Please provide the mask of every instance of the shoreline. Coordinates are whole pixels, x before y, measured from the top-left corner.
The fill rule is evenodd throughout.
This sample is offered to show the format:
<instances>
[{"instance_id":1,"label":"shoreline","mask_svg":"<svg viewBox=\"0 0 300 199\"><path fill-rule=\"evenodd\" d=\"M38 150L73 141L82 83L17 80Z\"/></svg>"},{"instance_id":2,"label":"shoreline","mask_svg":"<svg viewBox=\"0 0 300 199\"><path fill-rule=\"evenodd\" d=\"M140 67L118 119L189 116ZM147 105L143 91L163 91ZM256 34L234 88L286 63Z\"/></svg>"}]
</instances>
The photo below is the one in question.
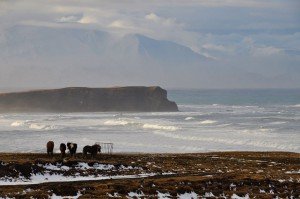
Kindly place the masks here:
<instances>
[{"instance_id":1,"label":"shoreline","mask_svg":"<svg viewBox=\"0 0 300 199\"><path fill-rule=\"evenodd\" d=\"M36 197L47 198L51 196L67 196L89 198L98 198L119 197L124 198L133 196L140 197L150 197L159 198L159 196L172 197L194 196L215 198L224 196L228 198L236 196L247 198L270 198L278 196L282 198L291 197L298 198L300 194L300 153L290 152L281 152L236 151L230 152L188 153L181 154L175 153L154 154L128 153L100 154L94 159L89 158L83 159L80 153L74 158L62 159L59 153L50 158L44 153L0 153L0 181L3 185L5 176L12 181L16 179L40 183L20 185L17 180L14 185L8 185L0 186L0 197ZM59 179L55 182L50 181L54 179Z\"/></svg>"}]
</instances>

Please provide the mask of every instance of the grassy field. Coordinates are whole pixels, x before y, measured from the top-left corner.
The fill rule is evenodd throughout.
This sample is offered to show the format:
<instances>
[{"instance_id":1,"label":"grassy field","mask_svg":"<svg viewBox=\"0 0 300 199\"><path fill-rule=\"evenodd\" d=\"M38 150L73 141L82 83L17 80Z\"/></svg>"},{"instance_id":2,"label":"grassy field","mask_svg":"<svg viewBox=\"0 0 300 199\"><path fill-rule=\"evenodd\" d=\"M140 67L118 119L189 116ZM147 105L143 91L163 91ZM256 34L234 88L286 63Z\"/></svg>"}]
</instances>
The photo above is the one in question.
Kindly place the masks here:
<instances>
[{"instance_id":1,"label":"grassy field","mask_svg":"<svg viewBox=\"0 0 300 199\"><path fill-rule=\"evenodd\" d=\"M98 155L95 159L83 158L80 153L74 158L69 157L62 159L58 153L49 158L46 154L0 153L0 185L0 197L21 198L47 198L57 196L63 196L85 198L102 198L117 197L124 198L128 197L135 198L160 198L164 196L169 198L184 197L190 198L194 196L209 198L253 197L260 198L273 198L277 196L281 198L300 198L300 154L284 152L217 152L215 153L177 154L128 154ZM48 178L42 181L36 182L32 180L34 175L46 175L58 175L70 180L66 181L50 182ZM24 180L33 184L21 184ZM7 183L12 181L12 185L2 185ZM89 177L81 180L77 177ZM15 179L21 180L13 183Z\"/></svg>"}]
</instances>

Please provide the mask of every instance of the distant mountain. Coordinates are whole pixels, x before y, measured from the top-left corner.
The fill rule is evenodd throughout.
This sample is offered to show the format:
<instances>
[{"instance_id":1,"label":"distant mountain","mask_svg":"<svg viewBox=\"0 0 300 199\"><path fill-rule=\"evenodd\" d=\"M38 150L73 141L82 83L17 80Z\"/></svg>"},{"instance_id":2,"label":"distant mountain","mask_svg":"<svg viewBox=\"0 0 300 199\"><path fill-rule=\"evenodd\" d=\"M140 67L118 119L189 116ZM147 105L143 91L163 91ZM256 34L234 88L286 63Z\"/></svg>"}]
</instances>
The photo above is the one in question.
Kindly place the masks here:
<instances>
[{"instance_id":1,"label":"distant mountain","mask_svg":"<svg viewBox=\"0 0 300 199\"><path fill-rule=\"evenodd\" d=\"M26 26L21 25L11 28L3 34L0 40L0 58L8 61L25 60L29 62L26 64L34 64L35 60L46 61L53 59L64 61L71 59L77 59L89 57L100 61L111 58L118 59L118 56L123 57L131 57L135 56L136 59L147 58L164 62L176 61L185 62L198 61L205 58L205 57L193 51L189 48L173 42L153 39L142 35L127 35L121 38L115 37L105 31L68 28L54 28L46 27ZM121 64L125 64L122 60ZM88 65L92 63L85 63Z\"/></svg>"},{"instance_id":2,"label":"distant mountain","mask_svg":"<svg viewBox=\"0 0 300 199\"><path fill-rule=\"evenodd\" d=\"M208 59L187 47L173 42L153 39L143 35L135 34L126 35L122 37L118 37L104 31L72 28L40 27L32 26L18 25L6 30L0 37L0 68L2 72L0 75L0 83L11 88L11 84L5 85L5 82L14 81L19 84L17 87L30 86L36 86L34 82L39 81L41 85L50 86L73 86L75 83L79 85L94 86L122 85L159 84L165 77L166 72L179 74L188 69Z\"/></svg>"},{"instance_id":3,"label":"distant mountain","mask_svg":"<svg viewBox=\"0 0 300 199\"><path fill-rule=\"evenodd\" d=\"M288 81L283 85L288 86L300 83L298 72L298 69L290 68L298 73L292 78L285 74L275 76L270 75L266 77L258 72L250 71L244 67L233 66L225 62L210 59L198 53L183 45L170 41L154 39L140 34L129 34L122 37L103 31L86 29L54 27L41 27L25 25L18 25L0 32L0 87L10 87L22 88L27 87L40 88L45 87L49 88L71 86L90 86L97 87L121 85L125 86L136 85L160 85L165 87L214 88L226 87L230 88L243 87L269 87L282 85L279 81Z\"/></svg>"},{"instance_id":4,"label":"distant mountain","mask_svg":"<svg viewBox=\"0 0 300 199\"><path fill-rule=\"evenodd\" d=\"M193 51L189 48L170 41L165 41L152 39L148 37L142 35L136 34L137 35L133 35L136 39L138 42L139 54L153 59L165 62L171 61L170 60L182 63L187 63L192 62L203 61L207 59L207 58Z\"/></svg>"}]
</instances>

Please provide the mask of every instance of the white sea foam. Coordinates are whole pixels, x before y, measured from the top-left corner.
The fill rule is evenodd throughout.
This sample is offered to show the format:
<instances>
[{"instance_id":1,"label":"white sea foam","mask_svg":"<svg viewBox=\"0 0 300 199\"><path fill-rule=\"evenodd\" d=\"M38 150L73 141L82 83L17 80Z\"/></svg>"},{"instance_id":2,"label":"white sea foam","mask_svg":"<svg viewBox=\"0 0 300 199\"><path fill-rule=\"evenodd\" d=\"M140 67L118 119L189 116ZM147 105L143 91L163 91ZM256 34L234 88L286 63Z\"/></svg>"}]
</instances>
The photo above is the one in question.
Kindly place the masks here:
<instances>
[{"instance_id":1,"label":"white sea foam","mask_svg":"<svg viewBox=\"0 0 300 199\"><path fill-rule=\"evenodd\" d=\"M143 127L145 129L151 129L160 130L175 131L179 129L179 127L173 126L168 126L153 124L144 124Z\"/></svg>"},{"instance_id":2,"label":"white sea foam","mask_svg":"<svg viewBox=\"0 0 300 199\"><path fill-rule=\"evenodd\" d=\"M29 125L30 130L31 129L40 130L51 130L56 129L56 126L52 125L48 125L40 124L33 123Z\"/></svg>"},{"instance_id":3,"label":"white sea foam","mask_svg":"<svg viewBox=\"0 0 300 199\"><path fill-rule=\"evenodd\" d=\"M288 122L278 121L276 122L272 122L269 124L277 125L284 124Z\"/></svg>"},{"instance_id":4,"label":"white sea foam","mask_svg":"<svg viewBox=\"0 0 300 199\"><path fill-rule=\"evenodd\" d=\"M262 132L269 132L273 130L266 128L265 128L260 128L259 131Z\"/></svg>"},{"instance_id":5,"label":"white sea foam","mask_svg":"<svg viewBox=\"0 0 300 199\"><path fill-rule=\"evenodd\" d=\"M285 145L277 143L277 142L265 140L259 140L252 138L251 140L247 139L231 138L230 137L226 138L222 137L222 138L218 137L214 137L192 136L187 136L185 135L166 132L155 132L153 133L159 135L167 137L180 140L199 141L211 143L216 143L225 144L231 146L235 146L233 145L240 146L250 146L254 147L271 148L279 150L290 150L295 151L299 150L300 146L290 145Z\"/></svg>"},{"instance_id":6,"label":"white sea foam","mask_svg":"<svg viewBox=\"0 0 300 199\"><path fill-rule=\"evenodd\" d=\"M132 118L124 118L124 119L122 118L106 120L104 123L104 125L111 126L120 126L133 125L137 125L140 123L136 120L140 120L134 117Z\"/></svg>"},{"instance_id":7,"label":"white sea foam","mask_svg":"<svg viewBox=\"0 0 300 199\"><path fill-rule=\"evenodd\" d=\"M220 105L215 106L202 104L196 105L191 104L187 105L179 105L180 112L148 113L126 113L114 115L117 113L72 113L64 114L42 113L36 114L32 113L28 114L5 114L5 118L0 120L0 152L44 152L45 140L52 140L56 143L67 142L66 138L72 135L72 141L78 143L80 148L85 145L93 144L96 141L106 141L114 143L114 152L181 152L239 150L278 150L300 152L299 140L300 142L299 126L300 116L295 107L288 105L281 105L263 106L256 107ZM20 135L23 131L26 132L22 138ZM55 151L59 152L59 148L55 146ZM6 144L14 141L14 145ZM38 143L32 146L31 142ZM41 131L44 131L41 137Z\"/></svg>"},{"instance_id":8,"label":"white sea foam","mask_svg":"<svg viewBox=\"0 0 300 199\"><path fill-rule=\"evenodd\" d=\"M25 125L25 121L16 121L12 123L11 124L12 127L17 127L24 126Z\"/></svg>"},{"instance_id":9,"label":"white sea foam","mask_svg":"<svg viewBox=\"0 0 300 199\"><path fill-rule=\"evenodd\" d=\"M108 120L104 122L105 125L116 126L121 125L125 125L129 124L129 122L124 120Z\"/></svg>"},{"instance_id":10,"label":"white sea foam","mask_svg":"<svg viewBox=\"0 0 300 199\"><path fill-rule=\"evenodd\" d=\"M193 120L195 118L193 117L186 117L185 120L188 121L189 120Z\"/></svg>"},{"instance_id":11,"label":"white sea foam","mask_svg":"<svg viewBox=\"0 0 300 199\"><path fill-rule=\"evenodd\" d=\"M203 120L205 121L201 121L200 124L213 124L217 122L218 121L212 120Z\"/></svg>"}]
</instances>

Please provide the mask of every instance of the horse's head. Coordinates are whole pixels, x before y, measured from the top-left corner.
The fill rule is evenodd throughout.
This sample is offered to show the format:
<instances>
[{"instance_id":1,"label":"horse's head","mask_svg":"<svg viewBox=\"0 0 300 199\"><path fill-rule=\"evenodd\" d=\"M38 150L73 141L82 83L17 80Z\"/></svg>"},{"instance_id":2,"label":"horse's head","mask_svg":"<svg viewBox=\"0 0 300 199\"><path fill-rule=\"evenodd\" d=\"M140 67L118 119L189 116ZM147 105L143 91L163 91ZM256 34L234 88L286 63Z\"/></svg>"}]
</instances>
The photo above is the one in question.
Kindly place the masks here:
<instances>
[{"instance_id":1,"label":"horse's head","mask_svg":"<svg viewBox=\"0 0 300 199\"><path fill-rule=\"evenodd\" d=\"M101 150L101 146L97 144L96 147L97 145L97 152L99 152L100 154Z\"/></svg>"}]
</instances>

